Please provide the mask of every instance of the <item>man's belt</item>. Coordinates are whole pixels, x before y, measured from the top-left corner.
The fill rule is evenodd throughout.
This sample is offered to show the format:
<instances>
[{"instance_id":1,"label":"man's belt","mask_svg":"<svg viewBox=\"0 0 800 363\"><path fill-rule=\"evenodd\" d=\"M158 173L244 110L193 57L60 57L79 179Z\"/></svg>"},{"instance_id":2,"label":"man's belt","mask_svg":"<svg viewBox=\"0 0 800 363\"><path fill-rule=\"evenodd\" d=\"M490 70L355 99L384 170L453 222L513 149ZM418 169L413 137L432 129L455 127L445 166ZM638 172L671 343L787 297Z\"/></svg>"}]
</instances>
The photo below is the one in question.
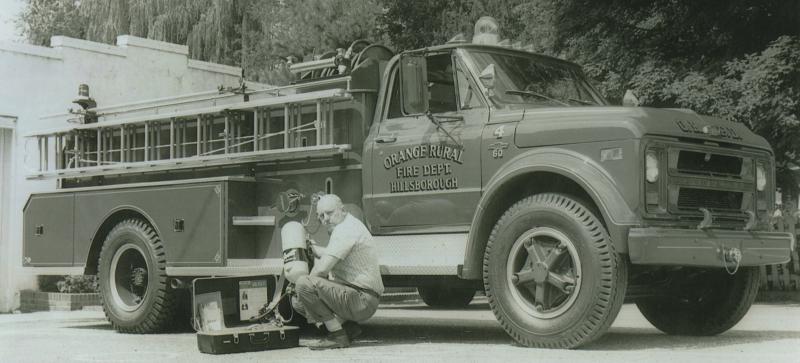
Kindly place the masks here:
<instances>
[{"instance_id":1,"label":"man's belt","mask_svg":"<svg viewBox=\"0 0 800 363\"><path fill-rule=\"evenodd\" d=\"M376 298L376 299L380 299L380 294L370 289L357 286L353 284L341 281L336 281L341 283L344 285L354 289L358 291L366 293Z\"/></svg>"}]
</instances>

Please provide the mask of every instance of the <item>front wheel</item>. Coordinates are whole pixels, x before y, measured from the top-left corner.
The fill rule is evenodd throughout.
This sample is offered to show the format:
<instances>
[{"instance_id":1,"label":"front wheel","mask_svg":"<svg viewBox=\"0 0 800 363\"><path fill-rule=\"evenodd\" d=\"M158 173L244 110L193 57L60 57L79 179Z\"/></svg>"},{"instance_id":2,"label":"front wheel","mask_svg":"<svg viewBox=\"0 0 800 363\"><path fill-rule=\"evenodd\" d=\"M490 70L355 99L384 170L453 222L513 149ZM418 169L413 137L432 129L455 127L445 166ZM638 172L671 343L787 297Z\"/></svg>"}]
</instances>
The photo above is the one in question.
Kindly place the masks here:
<instances>
[{"instance_id":1,"label":"front wheel","mask_svg":"<svg viewBox=\"0 0 800 363\"><path fill-rule=\"evenodd\" d=\"M712 270L688 269L672 272L665 296L642 299L637 302L637 306L646 319L658 329L668 334L675 335L709 336L719 334L731 328L743 318L753 303L759 287L759 267L742 267L733 276L721 269Z\"/></svg>"},{"instance_id":2,"label":"front wheel","mask_svg":"<svg viewBox=\"0 0 800 363\"><path fill-rule=\"evenodd\" d=\"M128 219L117 224L108 235L101 250L99 264L99 280L101 296L105 315L115 329L121 332L132 333L152 333L162 331L171 326L176 314L176 307L178 303L177 291L168 289L165 269L166 262L163 244L151 226L138 219Z\"/></svg>"},{"instance_id":3,"label":"front wheel","mask_svg":"<svg viewBox=\"0 0 800 363\"><path fill-rule=\"evenodd\" d=\"M553 348L574 348L596 339L606 331L616 317L622 305L627 284L627 261L616 253L605 229L595 215L583 204L565 195L547 193L531 196L516 203L504 213L491 232L484 256L484 284L491 309L507 333L519 343L530 347Z\"/></svg>"}]
</instances>

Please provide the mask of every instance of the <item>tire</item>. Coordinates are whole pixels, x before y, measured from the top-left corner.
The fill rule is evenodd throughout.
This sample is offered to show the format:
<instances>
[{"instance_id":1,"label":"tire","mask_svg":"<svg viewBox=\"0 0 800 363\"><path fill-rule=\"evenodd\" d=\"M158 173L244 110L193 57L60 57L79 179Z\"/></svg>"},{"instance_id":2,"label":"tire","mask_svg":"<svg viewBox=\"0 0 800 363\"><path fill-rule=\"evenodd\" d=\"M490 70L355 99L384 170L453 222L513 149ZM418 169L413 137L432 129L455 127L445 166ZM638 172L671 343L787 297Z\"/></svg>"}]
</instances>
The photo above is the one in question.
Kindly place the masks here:
<instances>
[{"instance_id":1,"label":"tire","mask_svg":"<svg viewBox=\"0 0 800 363\"><path fill-rule=\"evenodd\" d=\"M759 267L741 267L735 275L730 275L723 270L707 270L697 274L697 269L675 272L672 277L673 285L669 287L666 296L644 299L637 301L637 306L646 319L658 329L668 334L675 335L708 336L720 334L730 329L744 317L756 297L759 286Z\"/></svg>"},{"instance_id":2,"label":"tire","mask_svg":"<svg viewBox=\"0 0 800 363\"><path fill-rule=\"evenodd\" d=\"M517 202L504 213L491 232L484 256L483 279L486 293L491 309L505 331L523 346L546 348L575 348L597 339L607 330L617 316L623 302L627 285L627 260L616 253L608 235L600 221L586 206L565 195L547 193L532 196Z\"/></svg>"},{"instance_id":3,"label":"tire","mask_svg":"<svg viewBox=\"0 0 800 363\"><path fill-rule=\"evenodd\" d=\"M115 330L126 333L150 333L161 332L171 327L178 312L179 295L177 291L167 287L166 261L163 243L150 225L138 219L128 219L117 224L109 233L102 247L99 262L99 280L102 304L106 316Z\"/></svg>"},{"instance_id":4,"label":"tire","mask_svg":"<svg viewBox=\"0 0 800 363\"><path fill-rule=\"evenodd\" d=\"M429 287L418 287L417 290L424 303L429 306L435 308L462 308L468 306L473 299L476 291L474 288L451 288L443 286L431 286Z\"/></svg>"}]
</instances>

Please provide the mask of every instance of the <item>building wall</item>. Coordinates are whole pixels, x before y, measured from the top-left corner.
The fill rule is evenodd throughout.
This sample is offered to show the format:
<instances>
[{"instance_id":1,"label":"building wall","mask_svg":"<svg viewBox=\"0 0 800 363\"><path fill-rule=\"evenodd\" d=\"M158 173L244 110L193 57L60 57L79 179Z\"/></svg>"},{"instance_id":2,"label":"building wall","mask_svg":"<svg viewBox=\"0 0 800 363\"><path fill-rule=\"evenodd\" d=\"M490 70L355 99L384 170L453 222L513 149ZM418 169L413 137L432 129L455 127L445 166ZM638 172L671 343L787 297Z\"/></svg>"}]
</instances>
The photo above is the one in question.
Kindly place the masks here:
<instances>
[{"instance_id":1,"label":"building wall","mask_svg":"<svg viewBox=\"0 0 800 363\"><path fill-rule=\"evenodd\" d=\"M24 177L32 171L38 158L35 140L23 136L34 131L64 126L65 118L48 116L65 113L69 108L78 108L70 102L77 96L78 85L84 83L90 86L91 95L101 107L197 92L215 90L219 85L237 86L241 72L239 68L188 59L188 47L129 36L118 36L116 46L58 36L51 39L51 47L41 47L15 43L0 43L0 115L14 116L3 118L4 131L0 135L12 144L5 153L0 150L0 161L4 170L10 170L10 175L0 173L0 275L0 312L7 312L18 308L19 289L35 287L35 276L21 267L22 255L22 210L29 195L34 192L55 190L56 180L28 180Z\"/></svg>"},{"instance_id":2,"label":"building wall","mask_svg":"<svg viewBox=\"0 0 800 363\"><path fill-rule=\"evenodd\" d=\"M13 167L12 147L14 138L15 118L8 115L0 115L0 243L6 243L9 239L10 235L9 225L10 227L10 201L12 194L12 183L8 182L11 178L11 174ZM7 287L12 285L12 280L13 268L9 254L4 244L0 244L0 312L10 309L10 303L14 297L14 291Z\"/></svg>"}]
</instances>

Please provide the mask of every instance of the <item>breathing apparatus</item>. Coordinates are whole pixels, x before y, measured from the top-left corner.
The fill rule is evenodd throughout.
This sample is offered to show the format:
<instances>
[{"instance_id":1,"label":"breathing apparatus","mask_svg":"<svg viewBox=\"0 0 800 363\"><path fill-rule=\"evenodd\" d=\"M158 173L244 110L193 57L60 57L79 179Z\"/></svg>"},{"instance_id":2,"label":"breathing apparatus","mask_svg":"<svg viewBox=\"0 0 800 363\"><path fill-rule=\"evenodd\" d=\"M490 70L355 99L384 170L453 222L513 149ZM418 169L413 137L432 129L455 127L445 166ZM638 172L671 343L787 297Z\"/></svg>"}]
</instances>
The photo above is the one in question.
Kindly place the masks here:
<instances>
[{"instance_id":1,"label":"breathing apparatus","mask_svg":"<svg viewBox=\"0 0 800 363\"><path fill-rule=\"evenodd\" d=\"M290 221L281 226L281 247L283 255L283 271L276 285L275 295L271 303L264 306L256 317L252 317L251 321L258 321L269 319L270 314L275 316L270 319L277 324L280 325L292 319L285 319L277 309L278 303L284 298L293 294L293 286L300 277L309 275L314 263L314 255L307 228L319 199L325 193L319 192L311 195L311 207L308 212L308 219L299 221ZM299 203L305 196L293 189L280 194L279 207L285 216L294 217L299 213ZM289 280L289 285L284 289L285 280Z\"/></svg>"},{"instance_id":2,"label":"breathing apparatus","mask_svg":"<svg viewBox=\"0 0 800 363\"><path fill-rule=\"evenodd\" d=\"M316 205L320 198L324 193L318 192L311 195L311 204L308 214L308 218L304 221L291 221L285 224L281 229L281 240L284 264L283 271L287 279L292 283L296 283L297 279L303 276L308 275L313 267L314 255L311 245L311 241L308 237L307 227L316 209ZM296 211L300 200L303 196L295 191L290 189L286 194L295 197L285 199L291 199L293 203L281 203L290 210Z\"/></svg>"},{"instance_id":3,"label":"breathing apparatus","mask_svg":"<svg viewBox=\"0 0 800 363\"><path fill-rule=\"evenodd\" d=\"M296 283L299 278L309 274L313 264L313 255L305 227L300 222L292 221L285 224L281 229L281 233L283 257L283 271L287 279L292 283Z\"/></svg>"}]
</instances>

